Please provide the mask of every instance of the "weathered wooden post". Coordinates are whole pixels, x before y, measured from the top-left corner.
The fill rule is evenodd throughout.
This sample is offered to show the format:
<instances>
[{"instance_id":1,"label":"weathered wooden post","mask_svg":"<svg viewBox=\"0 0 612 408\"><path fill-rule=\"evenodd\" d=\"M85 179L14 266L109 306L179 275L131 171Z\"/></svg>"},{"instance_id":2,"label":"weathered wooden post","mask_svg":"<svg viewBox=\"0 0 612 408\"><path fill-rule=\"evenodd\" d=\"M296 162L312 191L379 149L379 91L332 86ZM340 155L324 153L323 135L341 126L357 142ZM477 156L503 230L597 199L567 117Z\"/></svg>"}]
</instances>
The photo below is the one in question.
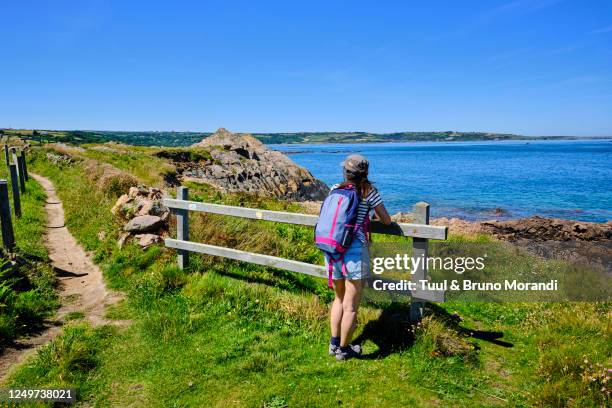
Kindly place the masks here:
<instances>
[{"instance_id":1,"label":"weathered wooden post","mask_svg":"<svg viewBox=\"0 0 612 408\"><path fill-rule=\"evenodd\" d=\"M25 193L26 190L25 179L23 172L22 166L16 152L16 148L14 146L11 150L12 154L13 162L17 167L19 181L20 187L22 193Z\"/></svg>"},{"instance_id":2,"label":"weathered wooden post","mask_svg":"<svg viewBox=\"0 0 612 408\"><path fill-rule=\"evenodd\" d=\"M13 228L10 210L10 206L8 192L8 184L6 180L0 180L0 221L2 233L3 246L8 251L12 251L15 244Z\"/></svg>"},{"instance_id":3,"label":"weathered wooden post","mask_svg":"<svg viewBox=\"0 0 612 408\"><path fill-rule=\"evenodd\" d=\"M21 151L20 160L22 160L23 165L23 169L25 180L27 181L29 180L29 176L28 174L26 157L25 152L24 150Z\"/></svg>"},{"instance_id":4,"label":"weathered wooden post","mask_svg":"<svg viewBox=\"0 0 612 408\"><path fill-rule=\"evenodd\" d=\"M420 287L420 280L424 280L427 279L427 263L426 261L428 256L428 239L424 238L413 238L413 245L412 255L413 259L418 258L422 258L425 262L420 262L415 270L412 280L414 282ZM414 222L416 224L429 224L429 204L425 202L418 202L413 206ZM411 303L410 318L412 322L416 322L422 319L423 316L424 302L414 298Z\"/></svg>"},{"instance_id":5,"label":"weathered wooden post","mask_svg":"<svg viewBox=\"0 0 612 408\"><path fill-rule=\"evenodd\" d=\"M6 162L7 166L10 165L9 149L7 144L4 144L4 149Z\"/></svg>"},{"instance_id":6,"label":"weathered wooden post","mask_svg":"<svg viewBox=\"0 0 612 408\"><path fill-rule=\"evenodd\" d=\"M11 182L11 186L13 198L13 207L16 218L21 216L21 211L20 196L18 176L17 168L17 164L9 164L9 170Z\"/></svg>"},{"instance_id":7,"label":"weathered wooden post","mask_svg":"<svg viewBox=\"0 0 612 408\"><path fill-rule=\"evenodd\" d=\"M189 241L189 210L183 209L176 209L177 233L177 240ZM189 260L189 253L185 250L177 249L178 257L178 266L181 270L188 266ZM180 185L177 189L177 200L188 200L188 188Z\"/></svg>"}]
</instances>

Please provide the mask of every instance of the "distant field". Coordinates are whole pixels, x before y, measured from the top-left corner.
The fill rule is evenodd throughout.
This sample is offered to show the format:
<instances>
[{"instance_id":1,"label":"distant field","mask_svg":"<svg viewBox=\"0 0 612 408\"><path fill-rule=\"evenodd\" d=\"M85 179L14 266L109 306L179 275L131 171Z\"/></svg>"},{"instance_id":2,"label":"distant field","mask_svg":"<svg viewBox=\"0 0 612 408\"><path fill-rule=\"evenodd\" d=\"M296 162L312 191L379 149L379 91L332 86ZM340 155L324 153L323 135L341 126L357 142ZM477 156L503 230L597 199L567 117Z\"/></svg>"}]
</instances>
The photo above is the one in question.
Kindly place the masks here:
<instances>
[{"instance_id":1,"label":"distant field","mask_svg":"<svg viewBox=\"0 0 612 408\"><path fill-rule=\"evenodd\" d=\"M267 144L333 143L362 143L385 142L435 142L468 141L517 140L570 139L574 137L561 137L553 136L536 138L521 135L478 132L463 132L445 131L443 132L401 132L380 134L365 132L307 132L285 133L253 133L253 136ZM79 144L100 143L114 141L132 145L151 146L188 146L198 142L212 133L208 132L124 131L73 131L2 129L3 134L8 136L31 137L37 140L41 138L45 140Z\"/></svg>"}]
</instances>

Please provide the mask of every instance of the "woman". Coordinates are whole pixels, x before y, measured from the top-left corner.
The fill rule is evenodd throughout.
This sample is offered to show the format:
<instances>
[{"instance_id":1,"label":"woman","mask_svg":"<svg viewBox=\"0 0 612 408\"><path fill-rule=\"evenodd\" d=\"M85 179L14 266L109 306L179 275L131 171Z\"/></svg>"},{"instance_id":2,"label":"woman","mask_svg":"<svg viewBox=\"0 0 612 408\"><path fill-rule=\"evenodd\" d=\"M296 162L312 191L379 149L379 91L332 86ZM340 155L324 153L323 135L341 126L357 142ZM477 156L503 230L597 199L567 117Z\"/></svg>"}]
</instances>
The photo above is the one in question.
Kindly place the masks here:
<instances>
[{"instance_id":1,"label":"woman","mask_svg":"<svg viewBox=\"0 0 612 408\"><path fill-rule=\"evenodd\" d=\"M346 276L342 272L342 266L340 262L334 263L332 275L335 298L332 305L330 316L331 336L329 348L329 355L334 356L340 361L359 356L361 352L361 346L349 344L356 324L356 319L363 286L363 280L369 276L370 268L370 263L368 247L369 231L369 217L373 211L379 220L387 225L391 223L391 219L376 188L368 180L369 163L362 155L350 155L343 163L344 182L331 188L333 189L351 184L355 186L360 200L358 210L357 223L360 227L357 231L351 245L344 255L344 263L346 270Z\"/></svg>"}]
</instances>

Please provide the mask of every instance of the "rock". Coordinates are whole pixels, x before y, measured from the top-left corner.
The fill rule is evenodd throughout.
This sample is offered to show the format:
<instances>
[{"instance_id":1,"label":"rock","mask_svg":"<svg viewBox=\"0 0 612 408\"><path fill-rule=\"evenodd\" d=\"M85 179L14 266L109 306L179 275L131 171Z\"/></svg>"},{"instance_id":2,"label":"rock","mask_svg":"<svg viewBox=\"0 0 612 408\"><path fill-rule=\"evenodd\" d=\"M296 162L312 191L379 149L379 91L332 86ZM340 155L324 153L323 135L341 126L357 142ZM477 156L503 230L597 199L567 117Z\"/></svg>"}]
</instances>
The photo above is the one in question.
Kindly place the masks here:
<instances>
[{"instance_id":1,"label":"rock","mask_svg":"<svg viewBox=\"0 0 612 408\"><path fill-rule=\"evenodd\" d=\"M115 215L122 213L124 206L133 198L128 194L122 194L117 200L114 206L112 207L111 212Z\"/></svg>"},{"instance_id":2,"label":"rock","mask_svg":"<svg viewBox=\"0 0 612 408\"><path fill-rule=\"evenodd\" d=\"M147 233L148 234L139 234L134 237L138 239L138 243L142 248L146 248L161 241L161 237L159 235Z\"/></svg>"},{"instance_id":3,"label":"rock","mask_svg":"<svg viewBox=\"0 0 612 408\"><path fill-rule=\"evenodd\" d=\"M139 191L138 187L131 187L128 193L129 197L134 198L138 196L139 195Z\"/></svg>"},{"instance_id":4,"label":"rock","mask_svg":"<svg viewBox=\"0 0 612 408\"><path fill-rule=\"evenodd\" d=\"M296 201L321 200L327 196L329 189L324 183L317 179L307 170L299 166L282 153L268 149L265 145L250 135L244 135L234 134L222 128L193 146L194 152L193 157L211 157L194 161L184 161L184 154L165 151L159 153L159 157L170 157L185 179L203 182L224 191L231 192L246 192Z\"/></svg>"},{"instance_id":5,"label":"rock","mask_svg":"<svg viewBox=\"0 0 612 408\"><path fill-rule=\"evenodd\" d=\"M156 231L164 226L164 221L161 217L157 216L149 215L141 215L143 216L138 216L130 220L124 227L124 231L133 233L148 232Z\"/></svg>"},{"instance_id":6,"label":"rock","mask_svg":"<svg viewBox=\"0 0 612 408\"><path fill-rule=\"evenodd\" d=\"M414 221L414 217L412 213L403 212L399 212L391 216L391 218L394 222L403 223L411 223Z\"/></svg>"},{"instance_id":7,"label":"rock","mask_svg":"<svg viewBox=\"0 0 612 408\"><path fill-rule=\"evenodd\" d=\"M151 209L152 210L154 203L152 200L142 200L141 205L138 211L138 215L146 215L150 214Z\"/></svg>"},{"instance_id":8,"label":"rock","mask_svg":"<svg viewBox=\"0 0 612 408\"><path fill-rule=\"evenodd\" d=\"M126 232L125 232L121 234L118 240L117 244L120 249L123 247L126 241L130 236L130 233Z\"/></svg>"},{"instance_id":9,"label":"rock","mask_svg":"<svg viewBox=\"0 0 612 408\"><path fill-rule=\"evenodd\" d=\"M493 209L492 214L496 216L505 216L509 215L507 211L500 207L497 207Z\"/></svg>"},{"instance_id":10,"label":"rock","mask_svg":"<svg viewBox=\"0 0 612 408\"><path fill-rule=\"evenodd\" d=\"M168 217L164 215L169 213L169 209L161 203L164 194L158 189L154 188L148 189L143 186L139 187L131 187L128 193L119 197L112 209L113 214L122 216L128 220L136 216L152 215L161 217L165 219Z\"/></svg>"},{"instance_id":11,"label":"rock","mask_svg":"<svg viewBox=\"0 0 612 408\"><path fill-rule=\"evenodd\" d=\"M432 225L447 226L450 234L459 234L463 235L472 236L485 233L482 227L481 222L472 222L457 218L450 218L441 217L443 218L431 219L430 222Z\"/></svg>"},{"instance_id":12,"label":"rock","mask_svg":"<svg viewBox=\"0 0 612 408\"><path fill-rule=\"evenodd\" d=\"M133 234L138 240L139 245L145 248L161 240L160 236L152 233L163 233L166 229L170 212L168 208L162 204L163 193L158 189L141 186L136 187L131 187L127 193L119 197L112 210L113 214L121 216L128 221L124 227L124 233L119 237L118 244L120 249Z\"/></svg>"},{"instance_id":13,"label":"rock","mask_svg":"<svg viewBox=\"0 0 612 408\"><path fill-rule=\"evenodd\" d=\"M602 224L587 222L581 222L552 218L545 218L537 216L517 220L505 221L489 221L481 223L483 230L499 237L500 238L511 241L521 239L526 239L536 241L608 241L612 239L612 227L606 224Z\"/></svg>"}]
</instances>

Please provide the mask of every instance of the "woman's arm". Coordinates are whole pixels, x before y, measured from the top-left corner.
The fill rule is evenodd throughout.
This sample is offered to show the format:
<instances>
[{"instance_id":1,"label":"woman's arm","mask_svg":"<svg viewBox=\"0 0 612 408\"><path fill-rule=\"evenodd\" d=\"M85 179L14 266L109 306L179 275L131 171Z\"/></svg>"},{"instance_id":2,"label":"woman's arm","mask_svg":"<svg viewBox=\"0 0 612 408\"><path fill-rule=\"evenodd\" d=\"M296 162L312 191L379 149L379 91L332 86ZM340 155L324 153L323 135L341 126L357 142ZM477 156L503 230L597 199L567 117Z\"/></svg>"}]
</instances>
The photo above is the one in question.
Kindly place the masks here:
<instances>
[{"instance_id":1,"label":"woman's arm","mask_svg":"<svg viewBox=\"0 0 612 408\"><path fill-rule=\"evenodd\" d=\"M390 225L392 221L390 216L387 211L383 203L380 204L374 208L376 216L382 223L386 225Z\"/></svg>"}]
</instances>

